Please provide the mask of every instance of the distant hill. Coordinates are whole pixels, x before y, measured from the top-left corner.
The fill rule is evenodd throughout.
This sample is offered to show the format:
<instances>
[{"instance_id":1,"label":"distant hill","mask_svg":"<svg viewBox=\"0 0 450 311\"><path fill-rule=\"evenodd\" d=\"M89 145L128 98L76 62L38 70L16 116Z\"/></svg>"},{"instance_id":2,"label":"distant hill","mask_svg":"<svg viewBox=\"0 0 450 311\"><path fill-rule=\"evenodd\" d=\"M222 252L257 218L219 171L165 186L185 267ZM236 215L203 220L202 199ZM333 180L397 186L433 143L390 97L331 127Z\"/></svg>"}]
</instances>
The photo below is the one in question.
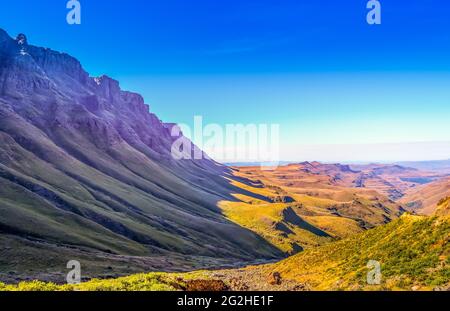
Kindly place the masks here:
<instances>
[{"instance_id":1,"label":"distant hill","mask_svg":"<svg viewBox=\"0 0 450 311\"><path fill-rule=\"evenodd\" d=\"M302 250L324 244L340 238L344 238L373 227L384 224L399 217L404 211L400 205L394 202L384 195L372 189L354 187L353 180L359 176L359 172L352 170L348 165L332 164L322 164L318 162L304 163L287 165L271 170L262 170L258 167L244 167L234 168L232 185L241 189L241 193L233 194L238 201L220 201L219 205L225 216L236 223L257 233L288 254L292 254Z\"/></svg>"},{"instance_id":2,"label":"distant hill","mask_svg":"<svg viewBox=\"0 0 450 311\"><path fill-rule=\"evenodd\" d=\"M445 173L450 174L450 159L446 160L442 160L420 161L404 161L396 162L389 164L380 164L382 163L372 164L353 162L349 161L344 163L354 167L363 167L367 168L371 166L383 166L394 165L403 167L407 168L411 168L426 171L431 171ZM265 162L236 162L232 163L225 163L225 165L237 167L254 166L273 166L273 163ZM281 161L277 164L282 166L286 165L299 163L298 161Z\"/></svg>"},{"instance_id":3,"label":"distant hill","mask_svg":"<svg viewBox=\"0 0 450 311\"><path fill-rule=\"evenodd\" d=\"M445 197L450 196L450 177L437 180L430 183L413 188L409 189L404 196L400 201L403 205L409 209L421 214L430 215L434 213L440 200Z\"/></svg>"},{"instance_id":4,"label":"distant hill","mask_svg":"<svg viewBox=\"0 0 450 311\"><path fill-rule=\"evenodd\" d=\"M421 170L430 171L435 171L445 173L443 172L450 174L450 159L446 160L425 161L407 162L399 162L395 164L397 164L403 166L414 168Z\"/></svg>"},{"instance_id":5,"label":"distant hill","mask_svg":"<svg viewBox=\"0 0 450 311\"><path fill-rule=\"evenodd\" d=\"M388 196L391 200L397 200L404 196L409 189L425 184L429 183L447 176L448 174L431 171L425 171L410 167L393 164L351 164L329 163L316 162L311 162L291 163L286 165L280 164L276 170L281 171L285 168L292 170L296 169L298 173L297 179L304 177L309 178L308 175L320 175L328 177L333 185L351 188L361 188L375 190L381 194ZM235 166L239 168L251 167L253 169L257 169L261 167L260 165L250 166Z\"/></svg>"}]
</instances>

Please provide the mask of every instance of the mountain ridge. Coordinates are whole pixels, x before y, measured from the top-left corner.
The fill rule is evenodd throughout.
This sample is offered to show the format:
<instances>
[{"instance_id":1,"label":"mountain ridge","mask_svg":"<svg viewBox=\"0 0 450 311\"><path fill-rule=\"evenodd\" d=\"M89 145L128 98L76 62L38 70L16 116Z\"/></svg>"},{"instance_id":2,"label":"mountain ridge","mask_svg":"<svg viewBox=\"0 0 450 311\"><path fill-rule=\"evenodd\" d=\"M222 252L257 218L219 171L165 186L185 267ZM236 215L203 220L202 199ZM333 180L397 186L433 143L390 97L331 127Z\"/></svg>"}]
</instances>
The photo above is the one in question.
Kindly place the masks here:
<instances>
[{"instance_id":1,"label":"mountain ridge","mask_svg":"<svg viewBox=\"0 0 450 311\"><path fill-rule=\"evenodd\" d=\"M164 253L168 257L197 256L244 261L265 258L279 258L282 253L256 234L226 219L216 203L225 199L234 200L228 193L238 190L227 179L231 174L230 169L206 157L200 160L175 160L172 156L172 143L178 138L171 135L172 124L164 124L149 109L141 95L121 90L118 82L106 76L95 78L89 76L76 59L66 54L30 45L24 34L13 39L0 29L0 211L0 229L5 235L21 239L22 243L34 241L78 247L99 254L154 256ZM12 262L0 263L0 274L17 273ZM14 257L21 258L20 250L7 248L8 240L3 239L0 248L20 252ZM59 270L64 270L65 264L61 258ZM26 265L27 258L22 258L20 264Z\"/></svg>"}]
</instances>

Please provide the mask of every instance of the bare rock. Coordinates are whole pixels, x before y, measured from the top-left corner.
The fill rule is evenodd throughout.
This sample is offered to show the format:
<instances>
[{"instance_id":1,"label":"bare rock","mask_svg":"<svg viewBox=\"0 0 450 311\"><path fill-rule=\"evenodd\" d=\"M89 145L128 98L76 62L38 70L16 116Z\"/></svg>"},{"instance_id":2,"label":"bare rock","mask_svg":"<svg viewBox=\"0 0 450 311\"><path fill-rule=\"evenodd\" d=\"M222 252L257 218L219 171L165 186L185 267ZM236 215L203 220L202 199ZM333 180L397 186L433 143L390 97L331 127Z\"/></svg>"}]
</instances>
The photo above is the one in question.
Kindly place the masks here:
<instances>
[{"instance_id":1,"label":"bare rock","mask_svg":"<svg viewBox=\"0 0 450 311\"><path fill-rule=\"evenodd\" d=\"M282 278L280 273L276 272L273 272L269 277L269 284L274 285L281 285L282 283Z\"/></svg>"}]
</instances>

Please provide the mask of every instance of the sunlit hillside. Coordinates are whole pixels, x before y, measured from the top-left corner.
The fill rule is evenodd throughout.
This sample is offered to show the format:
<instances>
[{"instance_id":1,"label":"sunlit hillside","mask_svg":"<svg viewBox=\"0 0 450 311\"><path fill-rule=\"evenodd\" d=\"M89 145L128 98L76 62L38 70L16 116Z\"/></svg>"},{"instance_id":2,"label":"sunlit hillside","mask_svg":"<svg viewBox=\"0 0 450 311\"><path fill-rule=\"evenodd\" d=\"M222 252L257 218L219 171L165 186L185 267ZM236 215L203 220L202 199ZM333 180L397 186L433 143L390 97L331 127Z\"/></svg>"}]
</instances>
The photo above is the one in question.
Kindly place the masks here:
<instances>
[{"instance_id":1,"label":"sunlit hillside","mask_svg":"<svg viewBox=\"0 0 450 311\"><path fill-rule=\"evenodd\" d=\"M312 173L300 170L299 166L295 165L283 166L273 170L262 170L258 167L247 167L235 169L233 179L229 181L240 191L232 194L235 200L223 200L219 202L219 206L227 218L240 225L257 233L284 252L290 254L342 238L348 237L379 225L387 223L401 215L403 210L400 206L385 196L372 189L352 188L336 180L336 172L331 171L344 168L338 165L325 165L317 163L314 166L322 171Z\"/></svg>"},{"instance_id":2,"label":"sunlit hillside","mask_svg":"<svg viewBox=\"0 0 450 311\"><path fill-rule=\"evenodd\" d=\"M398 220L386 225L378 227L351 238L317 248L309 250L273 265L263 268L267 271L279 272L284 278L307 284L315 289L335 290L346 289L354 290L365 289L373 289L410 290L414 287L418 289L430 289L450 283L450 220L447 216L442 218L405 215ZM368 285L366 279L368 270L366 266L370 260L377 260L381 265L382 281L380 285Z\"/></svg>"},{"instance_id":3,"label":"sunlit hillside","mask_svg":"<svg viewBox=\"0 0 450 311\"><path fill-rule=\"evenodd\" d=\"M108 291L149 290L297 290L430 290L450 288L450 218L403 215L401 218L390 223L343 240L307 250L277 263L260 266L251 266L244 269L209 271L202 271L180 274L155 273L141 274L110 280L94 280L77 285L56 285L51 283L33 282L23 282L17 285L8 285L0 284L0 290L29 290L72 291L95 290ZM366 264L372 260L378 261L381 266L381 281L379 285L371 285L366 282L369 269Z\"/></svg>"},{"instance_id":4,"label":"sunlit hillside","mask_svg":"<svg viewBox=\"0 0 450 311\"><path fill-rule=\"evenodd\" d=\"M435 181L431 183L427 184L414 188L412 188L406 193L405 197L401 199L401 203L407 207L416 211L421 214L430 215L434 213L437 207L440 200L445 197L450 196L450 178L444 178Z\"/></svg>"},{"instance_id":5,"label":"sunlit hillside","mask_svg":"<svg viewBox=\"0 0 450 311\"><path fill-rule=\"evenodd\" d=\"M436 210L436 215L441 216L450 215L450 197L446 197L438 202L438 206Z\"/></svg>"}]
</instances>

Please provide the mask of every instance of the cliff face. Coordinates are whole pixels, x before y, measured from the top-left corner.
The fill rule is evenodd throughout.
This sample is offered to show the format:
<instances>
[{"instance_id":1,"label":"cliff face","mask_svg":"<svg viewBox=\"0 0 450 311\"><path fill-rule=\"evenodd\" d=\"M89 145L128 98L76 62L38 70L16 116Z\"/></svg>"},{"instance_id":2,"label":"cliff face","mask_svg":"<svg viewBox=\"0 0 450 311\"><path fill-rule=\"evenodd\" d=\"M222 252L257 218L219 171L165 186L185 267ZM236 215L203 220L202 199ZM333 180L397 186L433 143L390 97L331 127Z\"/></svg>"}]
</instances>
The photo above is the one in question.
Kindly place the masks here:
<instances>
[{"instance_id":1,"label":"cliff face","mask_svg":"<svg viewBox=\"0 0 450 311\"><path fill-rule=\"evenodd\" d=\"M14 237L41 240L47 243L70 245L108 253L150 256L155 253L182 254L251 260L257 258L278 256L279 252L256 235L226 220L217 207L217 201L233 198L229 194L236 190L225 178L229 173L227 168L209 159L176 161L171 155L171 145L176 138L170 135L171 124L165 124L152 114L140 95L120 90L118 82L106 76L91 78L77 60L69 55L30 45L23 34L13 39L0 29L0 232Z\"/></svg>"},{"instance_id":2,"label":"cliff face","mask_svg":"<svg viewBox=\"0 0 450 311\"><path fill-rule=\"evenodd\" d=\"M24 117L28 118L43 131L48 132L52 122L70 130L84 128L90 131L101 130L108 140L104 142L98 141L109 146L123 141L137 143L136 138L156 149L160 155L170 159L170 149L173 139L163 123L153 114L149 113L149 109L142 97L138 94L122 91L119 86L119 82L106 76L91 78L83 69L78 61L69 55L29 45L25 35L19 35L16 40L9 39L2 31L2 48L0 54L1 65L0 70L0 89L2 98L8 98L2 106L2 110L14 111Z\"/></svg>"}]
</instances>

